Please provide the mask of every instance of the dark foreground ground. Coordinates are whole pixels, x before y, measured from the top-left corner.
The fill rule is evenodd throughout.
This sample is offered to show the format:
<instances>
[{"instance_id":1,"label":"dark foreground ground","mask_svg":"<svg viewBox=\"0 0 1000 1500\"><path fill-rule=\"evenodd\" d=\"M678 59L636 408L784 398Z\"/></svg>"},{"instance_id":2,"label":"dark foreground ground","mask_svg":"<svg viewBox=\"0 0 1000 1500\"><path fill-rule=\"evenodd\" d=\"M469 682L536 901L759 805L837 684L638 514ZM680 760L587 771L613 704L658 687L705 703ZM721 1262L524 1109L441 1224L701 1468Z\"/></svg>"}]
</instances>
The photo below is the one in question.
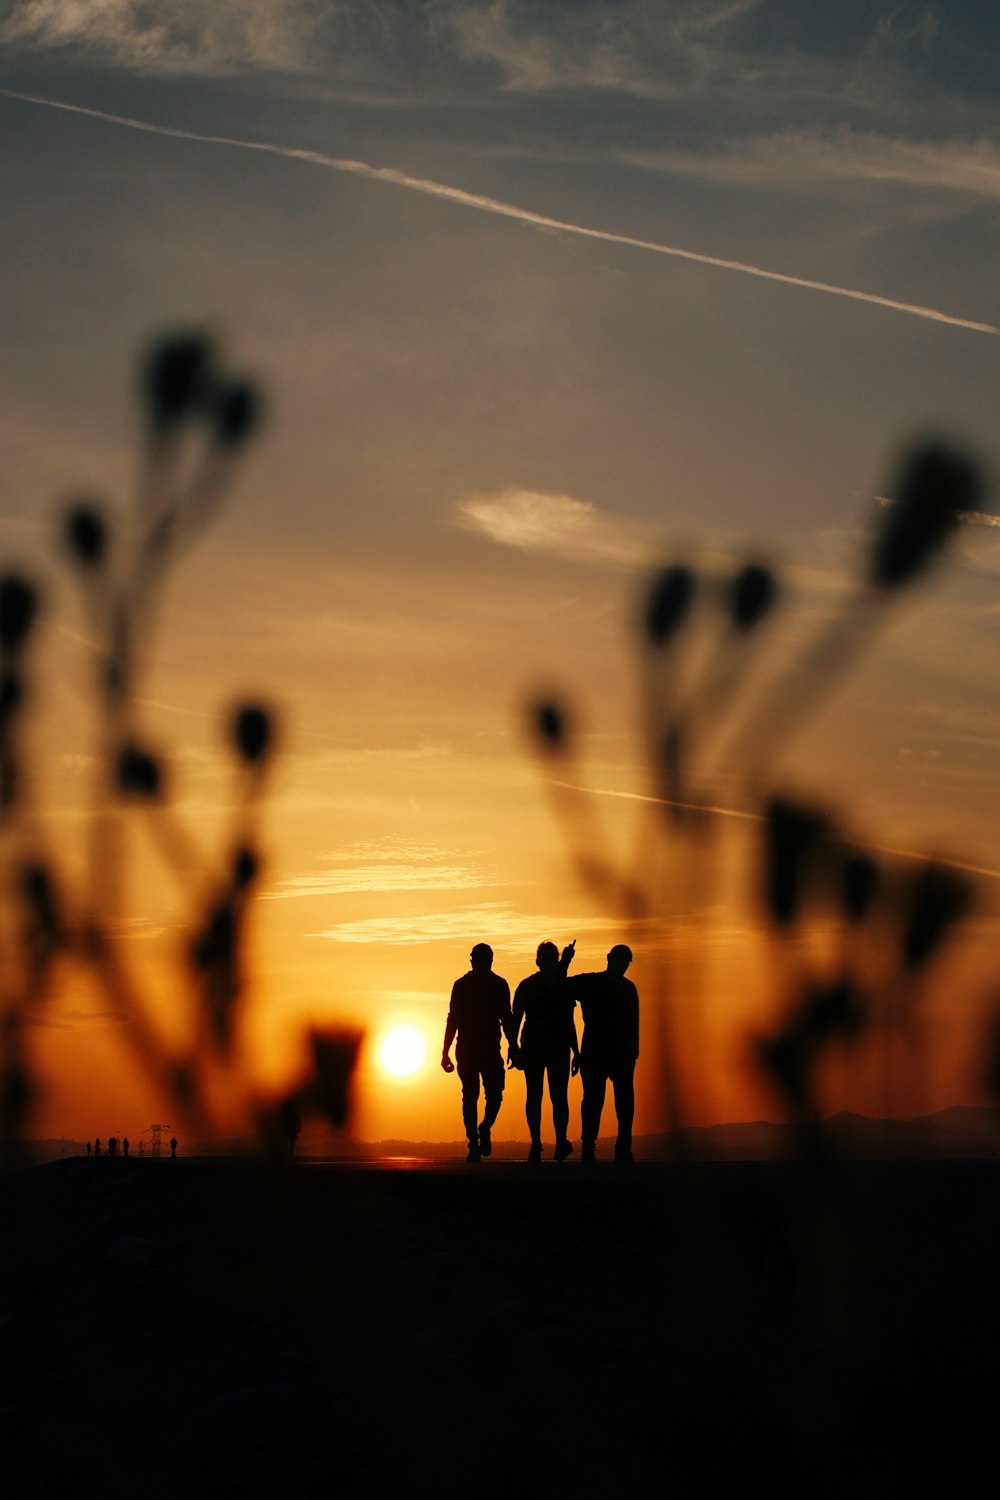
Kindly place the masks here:
<instances>
[{"instance_id":1,"label":"dark foreground ground","mask_svg":"<svg viewBox=\"0 0 1000 1500\"><path fill-rule=\"evenodd\" d=\"M98 1496L559 1495L713 1494L721 1484L819 1496L994 1491L1000 1358L1000 1163L842 1163L834 1173L777 1164L512 1165L393 1167L301 1164L276 1176L221 1160L97 1162L74 1158L0 1181L0 1424L3 1494ZM969 1475L981 1455L990 1465L975 1485Z\"/></svg>"}]
</instances>

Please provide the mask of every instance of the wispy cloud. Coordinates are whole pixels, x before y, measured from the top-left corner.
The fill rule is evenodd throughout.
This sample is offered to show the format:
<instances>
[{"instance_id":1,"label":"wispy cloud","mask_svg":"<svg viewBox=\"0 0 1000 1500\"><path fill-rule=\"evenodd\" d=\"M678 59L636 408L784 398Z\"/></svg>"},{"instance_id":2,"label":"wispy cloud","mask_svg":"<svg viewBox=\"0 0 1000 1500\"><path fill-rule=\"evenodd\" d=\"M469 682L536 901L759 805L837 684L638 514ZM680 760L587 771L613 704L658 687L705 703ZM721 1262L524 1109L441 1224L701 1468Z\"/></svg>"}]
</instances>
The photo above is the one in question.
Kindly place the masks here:
<instances>
[{"instance_id":1,"label":"wispy cloud","mask_svg":"<svg viewBox=\"0 0 1000 1500\"><path fill-rule=\"evenodd\" d=\"M921 141L906 140L842 128L830 134L796 130L735 142L721 151L634 151L622 153L619 159L635 166L730 185L754 185L812 191L820 184L868 182L994 198L1000 196L1000 146L989 139Z\"/></svg>"},{"instance_id":2,"label":"wispy cloud","mask_svg":"<svg viewBox=\"0 0 1000 1500\"><path fill-rule=\"evenodd\" d=\"M612 10L604 0L575 0L571 3L540 5L529 0L441 0L435 29L451 37L461 59L495 70L506 92L533 95L619 94L650 103L684 103L714 112L750 108L757 121L770 100L784 108L798 99L815 111L831 103L839 112L894 113L907 101L915 79L921 83L921 104L927 104L927 76L933 74L940 28L931 7L898 4L870 9L876 13L867 30L863 13L849 18L833 46L825 27L802 17L805 7L763 0L617 0Z\"/></svg>"},{"instance_id":3,"label":"wispy cloud","mask_svg":"<svg viewBox=\"0 0 1000 1500\"><path fill-rule=\"evenodd\" d=\"M591 91L625 93L641 99L665 98L733 61L726 52L726 28L760 4L760 0L672 0L669 8L654 0L618 0L611 25L604 0L540 6L500 0L440 0L418 5L409 0L216 0L178 0L156 5L147 0L12 0L0 9L0 43L24 49L85 52L99 61L142 73L215 75L252 70L293 70L341 80L365 67L377 78L389 75L397 90L410 69L462 87L462 75L472 75L481 94L483 69L492 69L505 92Z\"/></svg>"},{"instance_id":4,"label":"wispy cloud","mask_svg":"<svg viewBox=\"0 0 1000 1500\"><path fill-rule=\"evenodd\" d=\"M444 941L467 945L484 940L494 943L517 944L531 950L542 937L591 931L616 930L619 925L609 918L594 917L539 915L520 912L507 904L498 902L469 906L446 911L381 917L335 924L309 936L356 944L397 944L420 945Z\"/></svg>"},{"instance_id":5,"label":"wispy cloud","mask_svg":"<svg viewBox=\"0 0 1000 1500\"><path fill-rule=\"evenodd\" d=\"M441 912L369 919L336 925L309 936L355 944L423 945L446 941L467 954L476 941L486 941L509 956L512 949L522 953L526 967L540 940L591 939L587 954L579 954L578 971L595 961L594 949L600 950L605 942L622 940L622 923L616 917L524 913L504 903L490 903ZM629 926L629 940L633 948L649 951L723 945L744 940L753 929L744 925L720 920L719 909L710 912L672 917L668 925L654 918Z\"/></svg>"},{"instance_id":6,"label":"wispy cloud","mask_svg":"<svg viewBox=\"0 0 1000 1500\"><path fill-rule=\"evenodd\" d=\"M1000 529L1000 515L990 512L970 511L956 513L956 517L959 522L967 526ZM893 497L876 495L875 500L880 509L894 506L899 502Z\"/></svg>"},{"instance_id":7,"label":"wispy cloud","mask_svg":"<svg viewBox=\"0 0 1000 1500\"><path fill-rule=\"evenodd\" d=\"M385 839L360 841L328 854L323 869L285 880L266 894L266 899L290 899L368 892L485 888L498 882L493 868L476 865L458 856L459 851L433 844L389 837Z\"/></svg>"},{"instance_id":8,"label":"wispy cloud","mask_svg":"<svg viewBox=\"0 0 1000 1500\"><path fill-rule=\"evenodd\" d=\"M1 95L46 108L57 109L120 127L165 137L269 154L400 187L484 213L511 219L540 228L737 273L804 290L835 296L974 332L1000 336L1000 327L984 322L961 318L936 308L903 302L886 296L780 272L747 263L555 218L500 200L386 167L375 167L363 162L305 149L159 125L150 122L12 90L0 89Z\"/></svg>"},{"instance_id":9,"label":"wispy cloud","mask_svg":"<svg viewBox=\"0 0 1000 1500\"><path fill-rule=\"evenodd\" d=\"M590 502L577 500L565 494L510 488L496 494L471 497L459 503L456 512L459 524L482 534L501 545L567 560L629 569L646 568L663 555L663 532L632 518L611 515ZM706 596L713 594L723 603L735 572L747 562L746 553L735 536L729 546L721 545L728 539L719 537L720 545L702 551L697 560L700 587ZM847 561L841 571L796 563L783 565L779 572L785 587L813 600L818 595L843 596L854 584ZM692 561L686 539L683 550L686 562Z\"/></svg>"},{"instance_id":10,"label":"wispy cloud","mask_svg":"<svg viewBox=\"0 0 1000 1500\"><path fill-rule=\"evenodd\" d=\"M406 865L376 864L322 872L286 880L276 889L266 894L272 899L299 898L362 892L396 891L438 888L449 889L485 887L496 882L487 874L472 867L459 865L423 868Z\"/></svg>"},{"instance_id":11,"label":"wispy cloud","mask_svg":"<svg viewBox=\"0 0 1000 1500\"><path fill-rule=\"evenodd\" d=\"M453 859L459 851L439 844L392 836L382 838L359 840L330 851L324 856L329 863L349 864L358 861L401 861L421 865Z\"/></svg>"},{"instance_id":12,"label":"wispy cloud","mask_svg":"<svg viewBox=\"0 0 1000 1500\"><path fill-rule=\"evenodd\" d=\"M485 534L496 542L522 550L541 552L579 561L593 561L631 567L648 559L651 545L635 525L607 515L590 502L577 500L566 494L511 488L498 494L470 497L458 506L460 523Z\"/></svg>"},{"instance_id":13,"label":"wispy cloud","mask_svg":"<svg viewBox=\"0 0 1000 1500\"><path fill-rule=\"evenodd\" d=\"M583 91L627 94L640 99L665 99L717 68L724 54L726 29L759 6L760 0L673 0L669 7L644 0L619 0L612 17L604 4L575 3L570 6L528 6L504 0L445 5L437 27L451 35L463 59L496 67L509 91L531 93Z\"/></svg>"},{"instance_id":14,"label":"wispy cloud","mask_svg":"<svg viewBox=\"0 0 1000 1500\"><path fill-rule=\"evenodd\" d=\"M309 67L311 40L316 30L319 12L309 0L213 0L209 6L198 0L172 0L169 5L150 5L147 0L22 0L0 24L0 45L48 49L71 48L137 71L217 75L249 69L296 70Z\"/></svg>"}]
</instances>

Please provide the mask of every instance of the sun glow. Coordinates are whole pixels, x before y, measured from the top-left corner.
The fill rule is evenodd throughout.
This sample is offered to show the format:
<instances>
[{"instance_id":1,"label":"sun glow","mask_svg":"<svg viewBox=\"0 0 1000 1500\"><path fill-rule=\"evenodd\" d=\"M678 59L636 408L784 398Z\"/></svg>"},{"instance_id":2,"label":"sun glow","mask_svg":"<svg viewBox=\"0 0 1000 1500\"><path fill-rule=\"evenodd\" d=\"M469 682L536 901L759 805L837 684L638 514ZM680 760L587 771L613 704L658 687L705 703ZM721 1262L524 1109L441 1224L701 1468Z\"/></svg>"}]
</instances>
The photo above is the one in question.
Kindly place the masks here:
<instances>
[{"instance_id":1,"label":"sun glow","mask_svg":"<svg viewBox=\"0 0 1000 1500\"><path fill-rule=\"evenodd\" d=\"M416 1073L423 1065L427 1051L425 1037L414 1026L402 1024L394 1027L386 1033L380 1044L378 1054L380 1065L386 1072L395 1077L408 1077Z\"/></svg>"}]
</instances>

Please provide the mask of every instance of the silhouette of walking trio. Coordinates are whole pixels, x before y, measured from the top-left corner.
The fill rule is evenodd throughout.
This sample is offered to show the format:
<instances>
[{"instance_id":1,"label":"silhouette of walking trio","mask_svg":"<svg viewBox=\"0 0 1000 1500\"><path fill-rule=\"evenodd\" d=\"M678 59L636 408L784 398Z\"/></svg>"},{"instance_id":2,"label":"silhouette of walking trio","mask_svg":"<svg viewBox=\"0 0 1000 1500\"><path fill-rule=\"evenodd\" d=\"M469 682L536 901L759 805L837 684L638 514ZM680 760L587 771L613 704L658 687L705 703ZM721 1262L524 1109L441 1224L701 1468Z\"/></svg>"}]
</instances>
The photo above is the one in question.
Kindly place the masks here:
<instances>
[{"instance_id":1,"label":"silhouette of walking trio","mask_svg":"<svg viewBox=\"0 0 1000 1500\"><path fill-rule=\"evenodd\" d=\"M120 1153L127 1159L131 1144L126 1136L119 1140L116 1136L109 1136L103 1149L101 1138L96 1138L92 1145L89 1140L86 1144L86 1156L103 1157L114 1158ZM172 1137L169 1143L171 1157L175 1157L178 1144L176 1137ZM140 1138L138 1152L139 1157L144 1157L144 1143Z\"/></svg>"},{"instance_id":2,"label":"silhouette of walking trio","mask_svg":"<svg viewBox=\"0 0 1000 1500\"><path fill-rule=\"evenodd\" d=\"M542 1160L541 1124L543 1089L547 1081L556 1141L553 1157L561 1162L570 1156L568 1087L570 1076L582 1075L581 1156L583 1161L595 1161L597 1136L609 1081L612 1085L617 1123L615 1161L632 1162L632 1125L634 1113L634 1071L639 1052L639 998L635 984L625 976L634 955L624 943L611 948L604 971L570 975L575 940L560 952L553 942L541 942L536 953L537 971L517 985L512 1006L508 982L493 971L493 951L487 943L477 943L470 952L471 969L454 983L445 1031L441 1065L446 1074L457 1070L462 1087L462 1110L470 1163L492 1154L491 1133L502 1103L506 1073L501 1052L501 1032L508 1043L507 1067L524 1071L526 1087L525 1113L530 1136L529 1163ZM584 1025L582 1041L578 1042L574 1009L579 1001ZM478 1117L480 1092L484 1095L483 1118ZM457 1037L455 1063L449 1054Z\"/></svg>"}]
</instances>

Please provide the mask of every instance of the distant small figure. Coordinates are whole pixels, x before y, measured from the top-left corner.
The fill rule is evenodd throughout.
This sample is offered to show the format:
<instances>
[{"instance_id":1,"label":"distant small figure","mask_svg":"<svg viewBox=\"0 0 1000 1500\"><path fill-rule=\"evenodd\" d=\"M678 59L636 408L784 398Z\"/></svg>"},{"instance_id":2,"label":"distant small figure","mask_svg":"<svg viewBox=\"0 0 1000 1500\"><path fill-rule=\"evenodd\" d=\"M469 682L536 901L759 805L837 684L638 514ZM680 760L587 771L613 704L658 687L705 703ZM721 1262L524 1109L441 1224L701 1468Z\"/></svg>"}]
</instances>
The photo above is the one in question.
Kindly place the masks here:
<instances>
[{"instance_id":1,"label":"distant small figure","mask_svg":"<svg viewBox=\"0 0 1000 1500\"><path fill-rule=\"evenodd\" d=\"M124 1137L122 1141L122 1146L123 1156L127 1157L129 1153L129 1148L130 1144L128 1138Z\"/></svg>"},{"instance_id":2,"label":"distant small figure","mask_svg":"<svg viewBox=\"0 0 1000 1500\"><path fill-rule=\"evenodd\" d=\"M536 955L537 972L520 982L515 992L512 1010L515 1034L518 1038L526 1085L525 1111L530 1137L528 1162L539 1162L542 1153L541 1124L543 1085L547 1076L556 1141L554 1155L557 1160L563 1161L574 1151L568 1137L569 1112L568 1089L571 1067L574 1077L579 1067L579 1052L574 1017L575 999L567 983L566 974L575 950L575 942L568 945L561 954L554 943L547 941L539 944Z\"/></svg>"},{"instance_id":3,"label":"distant small figure","mask_svg":"<svg viewBox=\"0 0 1000 1500\"><path fill-rule=\"evenodd\" d=\"M142 1138L140 1137L138 1154L141 1159L144 1155L144 1143Z\"/></svg>"},{"instance_id":4,"label":"distant small figure","mask_svg":"<svg viewBox=\"0 0 1000 1500\"><path fill-rule=\"evenodd\" d=\"M101 1144L101 1139L96 1137L94 1144L94 1157L100 1157L102 1153Z\"/></svg>"},{"instance_id":5,"label":"distant small figure","mask_svg":"<svg viewBox=\"0 0 1000 1500\"><path fill-rule=\"evenodd\" d=\"M582 1160L593 1161L608 1080L613 1084L618 1130L614 1160L621 1162L632 1162L632 1126L634 1114L634 1072L639 1053L639 998L635 984L624 976L634 957L628 945L618 944L608 952L606 971L570 976L567 982L572 995L581 1002L584 1025L579 1067L583 1078L582 1123Z\"/></svg>"},{"instance_id":6,"label":"distant small figure","mask_svg":"<svg viewBox=\"0 0 1000 1500\"><path fill-rule=\"evenodd\" d=\"M280 1115L282 1133L288 1144L289 1156L293 1155L297 1138L301 1130L301 1116L292 1100L286 1100L281 1108Z\"/></svg>"},{"instance_id":7,"label":"distant small figure","mask_svg":"<svg viewBox=\"0 0 1000 1500\"><path fill-rule=\"evenodd\" d=\"M487 943L478 943L470 952L471 970L454 982L444 1036L441 1065L446 1074L456 1071L450 1056L451 1043L457 1035L456 1056L458 1072L462 1087L462 1114L469 1147L467 1161L476 1162L492 1153L491 1131L501 1107L505 1078L504 1064L500 1049L501 1030L507 1036L511 1058L519 1056L511 1014L509 985L506 980L492 972L493 950ZM481 1081L485 1096L483 1120L477 1124L479 1094Z\"/></svg>"},{"instance_id":8,"label":"distant small figure","mask_svg":"<svg viewBox=\"0 0 1000 1500\"><path fill-rule=\"evenodd\" d=\"M114 1157L117 1153L118 1141L116 1137L113 1136L108 1138L107 1147L107 1153L109 1157Z\"/></svg>"},{"instance_id":9,"label":"distant small figure","mask_svg":"<svg viewBox=\"0 0 1000 1500\"><path fill-rule=\"evenodd\" d=\"M176 1137L172 1137L169 1143L170 1147L170 1154L171 1158L176 1157L177 1147L178 1143Z\"/></svg>"},{"instance_id":10,"label":"distant small figure","mask_svg":"<svg viewBox=\"0 0 1000 1500\"><path fill-rule=\"evenodd\" d=\"M86 1144L86 1154L88 1158L91 1156L92 1148L91 1143L89 1140Z\"/></svg>"}]
</instances>

